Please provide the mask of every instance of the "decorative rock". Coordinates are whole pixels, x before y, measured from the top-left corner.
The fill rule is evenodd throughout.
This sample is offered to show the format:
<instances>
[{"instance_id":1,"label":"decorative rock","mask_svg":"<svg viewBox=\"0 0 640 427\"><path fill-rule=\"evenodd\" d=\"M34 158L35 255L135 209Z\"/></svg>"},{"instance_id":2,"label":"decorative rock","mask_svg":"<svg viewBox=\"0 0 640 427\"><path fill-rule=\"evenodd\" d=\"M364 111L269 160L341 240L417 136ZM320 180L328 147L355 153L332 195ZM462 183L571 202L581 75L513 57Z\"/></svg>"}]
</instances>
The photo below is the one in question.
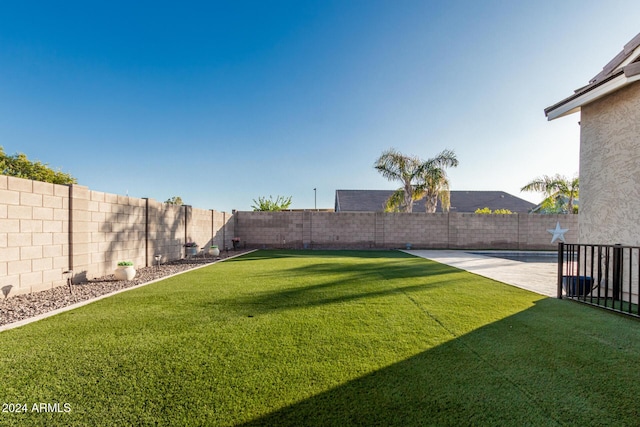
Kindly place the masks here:
<instances>
[{"instance_id":1,"label":"decorative rock","mask_svg":"<svg viewBox=\"0 0 640 427\"><path fill-rule=\"evenodd\" d=\"M122 289L131 287L214 262L220 258L205 257L185 260L178 260L156 266L138 268L136 277L132 280L117 280L114 275L98 278L82 283L72 285L73 294L66 285L38 292L13 296L9 294L8 298L0 299L0 326L22 320L79 302L87 300Z\"/></svg>"}]
</instances>

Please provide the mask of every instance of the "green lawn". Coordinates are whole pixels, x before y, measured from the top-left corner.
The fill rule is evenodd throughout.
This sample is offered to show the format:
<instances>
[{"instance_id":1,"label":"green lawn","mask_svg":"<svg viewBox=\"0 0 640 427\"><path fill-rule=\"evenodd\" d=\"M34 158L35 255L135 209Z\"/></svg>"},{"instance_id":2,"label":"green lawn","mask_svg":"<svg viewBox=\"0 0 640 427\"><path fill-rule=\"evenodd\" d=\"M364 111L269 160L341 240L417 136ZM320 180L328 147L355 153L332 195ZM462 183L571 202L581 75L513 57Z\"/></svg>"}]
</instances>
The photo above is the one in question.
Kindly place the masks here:
<instances>
[{"instance_id":1,"label":"green lawn","mask_svg":"<svg viewBox=\"0 0 640 427\"><path fill-rule=\"evenodd\" d=\"M0 413L0 425L152 425L201 426L256 425L275 426L416 425L637 425L640 418L640 322L568 301L551 299L400 252L335 251L260 251L108 298L30 325L0 333L0 404L27 404L27 413ZM59 404L60 412L35 412L38 403Z\"/></svg>"}]
</instances>

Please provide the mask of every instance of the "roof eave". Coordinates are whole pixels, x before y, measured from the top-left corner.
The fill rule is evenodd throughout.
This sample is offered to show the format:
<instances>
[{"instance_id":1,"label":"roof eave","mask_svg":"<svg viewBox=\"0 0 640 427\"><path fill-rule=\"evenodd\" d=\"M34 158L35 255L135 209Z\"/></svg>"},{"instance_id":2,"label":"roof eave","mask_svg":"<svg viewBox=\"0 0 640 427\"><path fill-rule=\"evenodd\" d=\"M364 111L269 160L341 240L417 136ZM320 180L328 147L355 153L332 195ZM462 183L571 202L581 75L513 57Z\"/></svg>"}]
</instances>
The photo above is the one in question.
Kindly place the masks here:
<instances>
[{"instance_id":1,"label":"roof eave","mask_svg":"<svg viewBox=\"0 0 640 427\"><path fill-rule=\"evenodd\" d=\"M569 97L555 105L545 109L545 114L549 121L578 112L582 106L592 102L620 89L625 86L636 81L640 80L640 74L628 75L622 70L615 75L597 84L587 88L582 92Z\"/></svg>"}]
</instances>

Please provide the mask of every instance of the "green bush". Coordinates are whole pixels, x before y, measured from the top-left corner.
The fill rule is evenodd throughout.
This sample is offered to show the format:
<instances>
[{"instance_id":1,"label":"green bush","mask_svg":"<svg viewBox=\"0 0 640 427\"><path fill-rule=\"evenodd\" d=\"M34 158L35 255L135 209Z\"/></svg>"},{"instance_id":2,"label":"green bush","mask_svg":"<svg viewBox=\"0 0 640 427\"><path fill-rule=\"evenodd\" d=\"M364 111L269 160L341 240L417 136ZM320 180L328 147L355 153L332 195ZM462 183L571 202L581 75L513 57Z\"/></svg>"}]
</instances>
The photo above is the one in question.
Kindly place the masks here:
<instances>
[{"instance_id":1,"label":"green bush","mask_svg":"<svg viewBox=\"0 0 640 427\"><path fill-rule=\"evenodd\" d=\"M479 208L473 213L477 214L490 214L493 212L487 207L481 209Z\"/></svg>"},{"instance_id":2,"label":"green bush","mask_svg":"<svg viewBox=\"0 0 640 427\"><path fill-rule=\"evenodd\" d=\"M254 211L280 211L285 210L289 208L292 202L292 197L277 196L275 200L270 195L268 200L266 197L259 197L257 202L254 198L253 203L254 201L255 205L251 205Z\"/></svg>"},{"instance_id":3,"label":"green bush","mask_svg":"<svg viewBox=\"0 0 640 427\"><path fill-rule=\"evenodd\" d=\"M7 155L1 145L0 147L0 175L4 175L44 182L56 184L74 184L78 181L72 176L59 170L55 170L40 161L30 161L25 154L19 153L12 155Z\"/></svg>"},{"instance_id":4,"label":"green bush","mask_svg":"<svg viewBox=\"0 0 640 427\"><path fill-rule=\"evenodd\" d=\"M168 199L164 202L165 204L182 205L184 204L183 201L180 196L174 196Z\"/></svg>"},{"instance_id":5,"label":"green bush","mask_svg":"<svg viewBox=\"0 0 640 427\"><path fill-rule=\"evenodd\" d=\"M480 209L479 207L475 212L475 214L513 214L513 212L508 209L497 209L493 211L487 207Z\"/></svg>"}]
</instances>

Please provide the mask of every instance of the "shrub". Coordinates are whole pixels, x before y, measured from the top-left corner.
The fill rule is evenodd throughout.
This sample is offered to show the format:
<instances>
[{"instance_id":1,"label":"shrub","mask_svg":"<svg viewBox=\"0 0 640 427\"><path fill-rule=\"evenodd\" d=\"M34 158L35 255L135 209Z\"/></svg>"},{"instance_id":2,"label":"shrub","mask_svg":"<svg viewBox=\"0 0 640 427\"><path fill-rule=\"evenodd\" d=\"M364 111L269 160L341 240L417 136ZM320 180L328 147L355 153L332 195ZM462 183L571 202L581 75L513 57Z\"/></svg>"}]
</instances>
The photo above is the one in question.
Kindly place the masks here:
<instances>
[{"instance_id":1,"label":"shrub","mask_svg":"<svg viewBox=\"0 0 640 427\"><path fill-rule=\"evenodd\" d=\"M289 208L292 202L292 198L290 195L289 197L279 196L274 200L272 196L269 196L269 200L265 197L259 197L257 202L254 198L253 203L254 201L255 205L251 205L254 211L280 211L285 210Z\"/></svg>"},{"instance_id":2,"label":"shrub","mask_svg":"<svg viewBox=\"0 0 640 427\"><path fill-rule=\"evenodd\" d=\"M12 155L5 154L3 147L0 145L0 175L4 175L44 182L56 184L74 184L78 181L72 176L59 170L55 170L48 166L48 164L29 160L25 154L19 153Z\"/></svg>"},{"instance_id":3,"label":"shrub","mask_svg":"<svg viewBox=\"0 0 640 427\"><path fill-rule=\"evenodd\" d=\"M479 207L475 212L475 214L513 214L513 212L508 209L497 209L493 211L487 207L480 209Z\"/></svg>"},{"instance_id":4,"label":"shrub","mask_svg":"<svg viewBox=\"0 0 640 427\"><path fill-rule=\"evenodd\" d=\"M493 212L487 207L480 209L479 207L475 212L475 214L490 214Z\"/></svg>"},{"instance_id":5,"label":"shrub","mask_svg":"<svg viewBox=\"0 0 640 427\"><path fill-rule=\"evenodd\" d=\"M173 196L165 201L164 203L167 204L179 205L183 205L183 201L180 196Z\"/></svg>"}]
</instances>

